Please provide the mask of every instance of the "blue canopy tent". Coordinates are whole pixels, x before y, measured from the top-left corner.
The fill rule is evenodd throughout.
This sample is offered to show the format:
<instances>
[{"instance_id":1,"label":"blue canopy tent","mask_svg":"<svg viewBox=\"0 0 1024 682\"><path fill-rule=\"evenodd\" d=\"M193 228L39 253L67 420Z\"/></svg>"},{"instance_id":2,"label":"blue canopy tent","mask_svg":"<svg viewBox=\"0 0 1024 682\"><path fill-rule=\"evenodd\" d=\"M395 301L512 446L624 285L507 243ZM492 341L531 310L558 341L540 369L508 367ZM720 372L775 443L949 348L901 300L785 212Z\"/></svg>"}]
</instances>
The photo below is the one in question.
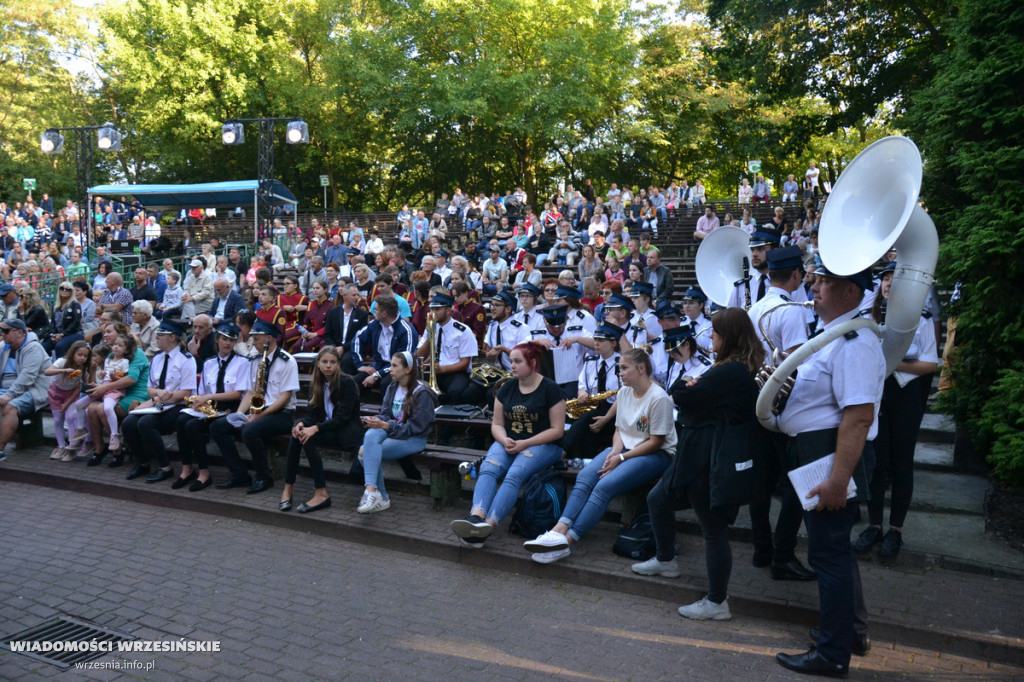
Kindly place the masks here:
<instances>
[{"instance_id":1,"label":"blue canopy tent","mask_svg":"<svg viewBox=\"0 0 1024 682\"><path fill-rule=\"evenodd\" d=\"M147 209L164 209L201 208L253 205L254 239L258 238L257 225L257 193L260 184L258 180L237 181L191 184L107 185L94 186L88 190L88 202L92 206L92 195L111 196L133 196ZM271 203L275 205L291 204L297 207L296 196L279 180L272 180L269 191Z\"/></svg>"}]
</instances>

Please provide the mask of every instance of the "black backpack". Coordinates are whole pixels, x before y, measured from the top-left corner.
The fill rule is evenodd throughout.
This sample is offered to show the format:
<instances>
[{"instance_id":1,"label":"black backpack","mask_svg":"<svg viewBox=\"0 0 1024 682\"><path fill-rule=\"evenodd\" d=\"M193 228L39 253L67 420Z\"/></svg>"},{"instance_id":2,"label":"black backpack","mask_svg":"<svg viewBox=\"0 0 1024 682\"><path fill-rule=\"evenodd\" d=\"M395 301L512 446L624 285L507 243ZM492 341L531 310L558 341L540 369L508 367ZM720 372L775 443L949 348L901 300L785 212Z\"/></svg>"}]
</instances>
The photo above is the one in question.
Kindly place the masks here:
<instances>
[{"instance_id":1,"label":"black backpack","mask_svg":"<svg viewBox=\"0 0 1024 682\"><path fill-rule=\"evenodd\" d=\"M635 517L629 525L622 528L611 550L616 554L630 559L644 561L656 555L656 544L649 513L644 513Z\"/></svg>"},{"instance_id":2,"label":"black backpack","mask_svg":"<svg viewBox=\"0 0 1024 682\"><path fill-rule=\"evenodd\" d=\"M561 515L567 498L565 482L553 468L548 468L532 476L527 482L508 530L528 539L533 539L554 527Z\"/></svg>"}]
</instances>

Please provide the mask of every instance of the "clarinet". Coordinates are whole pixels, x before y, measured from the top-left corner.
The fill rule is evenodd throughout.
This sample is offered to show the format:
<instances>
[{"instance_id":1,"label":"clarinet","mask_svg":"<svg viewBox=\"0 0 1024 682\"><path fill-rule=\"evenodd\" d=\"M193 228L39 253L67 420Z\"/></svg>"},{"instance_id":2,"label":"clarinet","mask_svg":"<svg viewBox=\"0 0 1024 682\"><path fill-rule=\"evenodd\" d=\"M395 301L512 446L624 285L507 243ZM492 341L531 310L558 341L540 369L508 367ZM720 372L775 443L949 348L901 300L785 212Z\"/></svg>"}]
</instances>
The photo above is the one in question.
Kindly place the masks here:
<instances>
[{"instance_id":1,"label":"clarinet","mask_svg":"<svg viewBox=\"0 0 1024 682\"><path fill-rule=\"evenodd\" d=\"M750 280L749 267L749 258L743 257L743 267L742 265L743 278L742 280L744 288L744 309L749 310L751 306L751 297L749 285Z\"/></svg>"}]
</instances>

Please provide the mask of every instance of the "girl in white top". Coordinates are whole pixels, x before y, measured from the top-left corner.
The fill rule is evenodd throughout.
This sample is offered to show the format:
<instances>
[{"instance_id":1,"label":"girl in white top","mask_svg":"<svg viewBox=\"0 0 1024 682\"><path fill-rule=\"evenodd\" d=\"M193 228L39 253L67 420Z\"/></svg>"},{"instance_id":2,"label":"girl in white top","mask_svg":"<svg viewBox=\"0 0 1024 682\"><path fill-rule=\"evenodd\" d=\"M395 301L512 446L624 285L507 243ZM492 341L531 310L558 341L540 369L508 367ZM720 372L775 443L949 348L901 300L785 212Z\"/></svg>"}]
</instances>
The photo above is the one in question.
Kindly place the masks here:
<instances>
[{"instance_id":1,"label":"girl in white top","mask_svg":"<svg viewBox=\"0 0 1024 682\"><path fill-rule=\"evenodd\" d=\"M81 426L77 420L77 412L71 408L80 395L83 379L83 375L88 368L90 353L89 345L84 341L76 341L69 348L64 357L58 359L44 371L45 376L55 376L48 390L48 397L54 421L54 427L57 446L51 454L51 459L60 459L66 462L73 460L75 450L65 441L64 424L67 417L68 433L74 435ZM83 429L82 438L86 434Z\"/></svg>"},{"instance_id":2,"label":"girl in white top","mask_svg":"<svg viewBox=\"0 0 1024 682\"><path fill-rule=\"evenodd\" d=\"M650 358L642 349L634 348L621 355L619 379L622 385L609 415L614 414L616 426L612 446L590 461L579 473L562 515L553 529L524 544L526 550L533 553L532 559L539 563L551 563L570 555L569 546L576 542L601 519L612 498L660 477L672 461L677 443L672 400L664 390L652 381L652 366Z\"/></svg>"}]
</instances>

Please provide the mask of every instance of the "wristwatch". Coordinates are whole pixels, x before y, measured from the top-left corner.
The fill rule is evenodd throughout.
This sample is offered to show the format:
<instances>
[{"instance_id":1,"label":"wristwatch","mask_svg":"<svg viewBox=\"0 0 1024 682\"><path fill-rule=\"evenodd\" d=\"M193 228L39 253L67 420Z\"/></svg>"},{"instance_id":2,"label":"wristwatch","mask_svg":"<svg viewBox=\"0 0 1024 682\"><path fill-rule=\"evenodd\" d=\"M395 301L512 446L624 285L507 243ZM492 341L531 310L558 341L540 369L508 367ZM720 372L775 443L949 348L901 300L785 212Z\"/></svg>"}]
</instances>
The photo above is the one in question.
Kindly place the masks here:
<instances>
[{"instance_id":1,"label":"wristwatch","mask_svg":"<svg viewBox=\"0 0 1024 682\"><path fill-rule=\"evenodd\" d=\"M625 460L623 453L619 453L618 458L619 456L620 463L624 462Z\"/></svg>"}]
</instances>

